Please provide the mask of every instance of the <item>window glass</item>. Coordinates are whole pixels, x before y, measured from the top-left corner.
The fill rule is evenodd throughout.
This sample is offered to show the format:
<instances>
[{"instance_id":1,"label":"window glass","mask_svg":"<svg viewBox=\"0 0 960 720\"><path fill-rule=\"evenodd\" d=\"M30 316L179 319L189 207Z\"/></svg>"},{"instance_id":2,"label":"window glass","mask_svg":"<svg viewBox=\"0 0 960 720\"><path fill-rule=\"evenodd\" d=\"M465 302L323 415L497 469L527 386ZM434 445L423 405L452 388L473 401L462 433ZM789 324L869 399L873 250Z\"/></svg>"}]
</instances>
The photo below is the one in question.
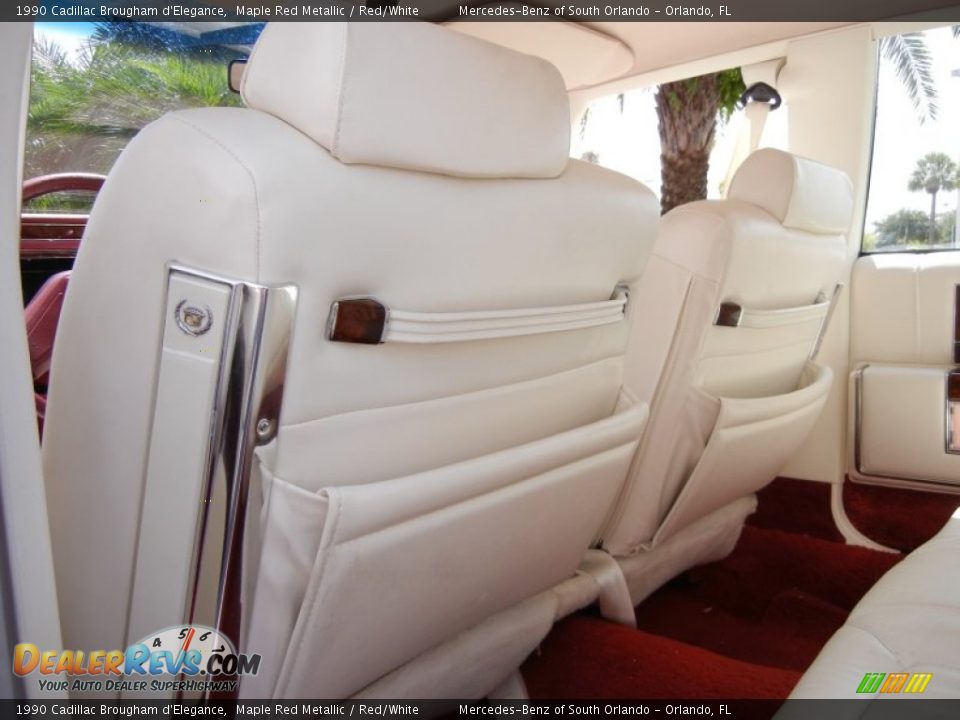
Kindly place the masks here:
<instances>
[{"instance_id":1,"label":"window glass","mask_svg":"<svg viewBox=\"0 0 960 720\"><path fill-rule=\"evenodd\" d=\"M571 144L571 157L596 163L639 180L660 196L661 192L661 169L659 125L655 102L656 86L601 98L590 104L574 131ZM729 117L718 121L710 157L707 181L707 198L723 197L725 183L743 121L743 113L733 112Z\"/></svg>"},{"instance_id":2,"label":"window glass","mask_svg":"<svg viewBox=\"0 0 960 720\"><path fill-rule=\"evenodd\" d=\"M960 144L960 45L952 28L947 27L881 39L874 144L862 250L866 252L949 249L959 247L957 232Z\"/></svg>"},{"instance_id":3,"label":"window glass","mask_svg":"<svg viewBox=\"0 0 960 720\"><path fill-rule=\"evenodd\" d=\"M163 23L107 22L99 23L37 23L35 27L30 100L25 151L24 178L31 178L57 173L81 172L107 174L122 149L144 126L169 111L202 106L240 106L240 97L227 86L227 65L230 60L245 57L263 25L248 23ZM76 212L88 209L89 197L72 193L61 193L34 200L28 209L46 212Z\"/></svg>"},{"instance_id":4,"label":"window glass","mask_svg":"<svg viewBox=\"0 0 960 720\"><path fill-rule=\"evenodd\" d=\"M95 193L88 190L67 190L47 193L38 197L25 200L23 204L23 211L29 213L87 213L95 200Z\"/></svg>"}]
</instances>

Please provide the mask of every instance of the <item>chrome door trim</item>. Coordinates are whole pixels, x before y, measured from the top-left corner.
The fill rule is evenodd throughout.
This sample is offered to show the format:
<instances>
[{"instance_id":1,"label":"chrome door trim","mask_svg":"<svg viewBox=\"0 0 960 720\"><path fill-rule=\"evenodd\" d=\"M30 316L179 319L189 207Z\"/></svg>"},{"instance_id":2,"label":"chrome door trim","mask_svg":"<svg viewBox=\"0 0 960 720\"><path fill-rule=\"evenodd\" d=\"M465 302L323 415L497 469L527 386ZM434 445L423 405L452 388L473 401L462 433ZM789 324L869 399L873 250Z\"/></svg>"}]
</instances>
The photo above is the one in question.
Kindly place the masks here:
<instances>
[{"instance_id":1,"label":"chrome door trim","mask_svg":"<svg viewBox=\"0 0 960 720\"><path fill-rule=\"evenodd\" d=\"M862 468L861 453L863 413L863 372L871 365L867 363L860 366L853 372L854 388L854 409L853 467L849 476L851 481L863 484L874 485L960 494L960 484L947 483L942 480L919 476L888 476L871 474ZM949 429L945 429L945 441L949 436ZM945 411L949 414L949 400ZM954 454L960 454L959 450Z\"/></svg>"},{"instance_id":2,"label":"chrome door trim","mask_svg":"<svg viewBox=\"0 0 960 720\"><path fill-rule=\"evenodd\" d=\"M838 302L839 297L844 287L844 282L837 282L835 285L829 300L827 311L821 322L817 335L810 353L808 359L812 360L816 358L819 353Z\"/></svg>"}]
</instances>

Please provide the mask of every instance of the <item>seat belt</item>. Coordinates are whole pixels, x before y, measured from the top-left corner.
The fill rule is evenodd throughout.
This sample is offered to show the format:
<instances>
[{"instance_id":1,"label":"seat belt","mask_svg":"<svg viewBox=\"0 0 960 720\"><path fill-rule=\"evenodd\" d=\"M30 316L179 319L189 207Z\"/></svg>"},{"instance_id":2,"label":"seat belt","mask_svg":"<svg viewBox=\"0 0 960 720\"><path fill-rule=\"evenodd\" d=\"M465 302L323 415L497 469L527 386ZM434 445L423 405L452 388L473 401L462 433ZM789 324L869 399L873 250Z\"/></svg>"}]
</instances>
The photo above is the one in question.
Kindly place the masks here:
<instances>
[{"instance_id":1,"label":"seat belt","mask_svg":"<svg viewBox=\"0 0 960 720\"><path fill-rule=\"evenodd\" d=\"M746 104L744 111L749 124L749 148L748 155L758 149L763 135L763 131L770 112L772 108L769 103L755 101L751 101Z\"/></svg>"},{"instance_id":2,"label":"seat belt","mask_svg":"<svg viewBox=\"0 0 960 720\"><path fill-rule=\"evenodd\" d=\"M779 73L785 62L783 58L743 67L742 72L747 89L738 101L738 108L742 109L747 121L740 130L723 184L724 196L736 171L746 158L760 147L769 113L780 106L780 97L776 90L776 85Z\"/></svg>"}]
</instances>

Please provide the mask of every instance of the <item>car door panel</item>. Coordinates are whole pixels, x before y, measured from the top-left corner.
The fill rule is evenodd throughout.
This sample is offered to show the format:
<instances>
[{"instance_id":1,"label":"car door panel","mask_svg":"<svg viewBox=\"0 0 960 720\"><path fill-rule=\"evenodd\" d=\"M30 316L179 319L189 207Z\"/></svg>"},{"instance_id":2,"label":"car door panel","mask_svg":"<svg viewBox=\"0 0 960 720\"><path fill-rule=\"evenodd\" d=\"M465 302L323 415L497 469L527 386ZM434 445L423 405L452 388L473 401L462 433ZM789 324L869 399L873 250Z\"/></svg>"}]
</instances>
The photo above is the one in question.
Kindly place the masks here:
<instances>
[{"instance_id":1,"label":"car door panel","mask_svg":"<svg viewBox=\"0 0 960 720\"><path fill-rule=\"evenodd\" d=\"M958 288L960 284L960 251L929 253L872 254L860 258L854 268L852 284L850 410L850 477L860 481L960 492L960 403L951 401L951 383L960 402L960 381L950 382L951 372L960 358L956 357ZM954 413L959 421L954 431Z\"/></svg>"}]
</instances>

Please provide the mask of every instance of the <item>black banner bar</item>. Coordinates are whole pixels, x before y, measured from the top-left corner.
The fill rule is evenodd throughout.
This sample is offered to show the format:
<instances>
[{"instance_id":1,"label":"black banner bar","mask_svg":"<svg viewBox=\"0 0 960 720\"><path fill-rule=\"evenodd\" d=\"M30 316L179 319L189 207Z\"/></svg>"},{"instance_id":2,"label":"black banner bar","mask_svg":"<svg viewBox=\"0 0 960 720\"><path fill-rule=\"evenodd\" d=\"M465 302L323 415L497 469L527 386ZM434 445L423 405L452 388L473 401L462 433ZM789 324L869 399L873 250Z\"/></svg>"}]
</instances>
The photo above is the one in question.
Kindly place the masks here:
<instances>
[{"instance_id":1,"label":"black banner bar","mask_svg":"<svg viewBox=\"0 0 960 720\"><path fill-rule=\"evenodd\" d=\"M266 0L257 3L246 0L33 0L16 0L0 4L0 21L85 22L125 20L152 22L190 21L403 21L415 20L444 21L452 20L541 22L546 21L605 22L614 21L645 22L734 22L779 21L858 22L910 17L920 20L960 23L960 0L712 0L706 2L645 0L614 0L610 2L583 0L531 0L506 4L476 0Z\"/></svg>"},{"instance_id":2,"label":"black banner bar","mask_svg":"<svg viewBox=\"0 0 960 720\"><path fill-rule=\"evenodd\" d=\"M102 718L159 717L166 718L286 718L290 720L326 718L354 718L358 720L407 718L516 718L539 717L602 718L714 718L718 720L765 720L775 716L779 719L841 720L860 716L870 708L869 715L891 720L935 720L960 717L960 700L926 700L919 697L903 699L872 697L862 700L793 700L785 702L768 700L551 700L547 701L407 700L337 701L312 700L284 701L271 700L202 704L184 702L148 700L102 701L81 700L63 701L28 701L0 700L0 712L4 718L27 717Z\"/></svg>"}]
</instances>

